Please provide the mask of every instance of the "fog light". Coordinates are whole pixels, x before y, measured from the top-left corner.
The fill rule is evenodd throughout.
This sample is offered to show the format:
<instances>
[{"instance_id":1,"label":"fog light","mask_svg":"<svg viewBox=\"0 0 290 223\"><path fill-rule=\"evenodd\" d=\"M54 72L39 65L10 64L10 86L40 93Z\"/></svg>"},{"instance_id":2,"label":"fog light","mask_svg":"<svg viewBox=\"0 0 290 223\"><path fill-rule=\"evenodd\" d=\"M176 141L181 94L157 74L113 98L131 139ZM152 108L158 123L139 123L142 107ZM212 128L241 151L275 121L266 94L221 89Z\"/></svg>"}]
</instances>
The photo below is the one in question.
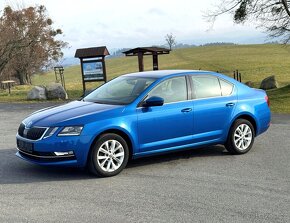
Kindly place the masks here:
<instances>
[{"instance_id":1,"label":"fog light","mask_svg":"<svg viewBox=\"0 0 290 223\"><path fill-rule=\"evenodd\" d=\"M74 155L74 152L73 151L70 151L66 152L55 152L53 153L57 156L63 156Z\"/></svg>"}]
</instances>

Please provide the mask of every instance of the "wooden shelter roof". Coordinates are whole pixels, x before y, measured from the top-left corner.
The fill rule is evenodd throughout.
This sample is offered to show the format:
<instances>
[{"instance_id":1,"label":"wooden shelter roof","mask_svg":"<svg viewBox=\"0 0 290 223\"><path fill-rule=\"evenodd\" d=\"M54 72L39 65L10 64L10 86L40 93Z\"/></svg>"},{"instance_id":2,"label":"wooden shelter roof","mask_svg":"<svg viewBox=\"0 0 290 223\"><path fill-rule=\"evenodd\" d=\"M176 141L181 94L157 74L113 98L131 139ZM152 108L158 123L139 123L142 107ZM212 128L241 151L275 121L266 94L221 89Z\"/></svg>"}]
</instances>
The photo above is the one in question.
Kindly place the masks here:
<instances>
[{"instance_id":1,"label":"wooden shelter roof","mask_svg":"<svg viewBox=\"0 0 290 223\"><path fill-rule=\"evenodd\" d=\"M157 47L137 47L139 48L135 48L122 52L127 56L136 56L139 54L137 53L142 53L144 55L149 55L158 54L156 55L165 54L169 54L170 50L165 48Z\"/></svg>"},{"instance_id":2,"label":"wooden shelter roof","mask_svg":"<svg viewBox=\"0 0 290 223\"><path fill-rule=\"evenodd\" d=\"M76 58L86 58L99 57L103 56L110 55L110 54L106 46L103 46L99 47L95 47L87 48L77 49L75 55Z\"/></svg>"}]
</instances>

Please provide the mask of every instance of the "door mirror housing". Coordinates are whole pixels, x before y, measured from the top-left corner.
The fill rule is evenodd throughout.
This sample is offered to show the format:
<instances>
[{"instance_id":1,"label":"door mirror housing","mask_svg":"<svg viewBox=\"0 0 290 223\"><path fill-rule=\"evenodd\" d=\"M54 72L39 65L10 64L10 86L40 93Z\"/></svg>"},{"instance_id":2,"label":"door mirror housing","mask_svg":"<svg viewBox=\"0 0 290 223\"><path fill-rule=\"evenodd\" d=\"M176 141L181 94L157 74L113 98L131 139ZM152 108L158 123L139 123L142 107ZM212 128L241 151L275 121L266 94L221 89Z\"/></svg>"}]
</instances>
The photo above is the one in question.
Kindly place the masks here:
<instances>
[{"instance_id":1,"label":"door mirror housing","mask_svg":"<svg viewBox=\"0 0 290 223\"><path fill-rule=\"evenodd\" d=\"M161 106L164 104L164 99L160 97L156 96L153 96L149 98L142 103L143 108L144 107L148 107Z\"/></svg>"}]
</instances>

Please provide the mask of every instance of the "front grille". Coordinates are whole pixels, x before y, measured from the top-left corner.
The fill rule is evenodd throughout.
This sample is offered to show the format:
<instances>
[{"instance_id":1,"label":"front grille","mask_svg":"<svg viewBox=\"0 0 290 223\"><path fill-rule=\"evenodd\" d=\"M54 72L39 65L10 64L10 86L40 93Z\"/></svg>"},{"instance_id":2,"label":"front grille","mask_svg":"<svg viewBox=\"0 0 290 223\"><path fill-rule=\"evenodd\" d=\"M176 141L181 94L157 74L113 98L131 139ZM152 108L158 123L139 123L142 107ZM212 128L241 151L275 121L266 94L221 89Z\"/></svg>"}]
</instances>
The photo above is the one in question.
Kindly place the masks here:
<instances>
[{"instance_id":1,"label":"front grille","mask_svg":"<svg viewBox=\"0 0 290 223\"><path fill-rule=\"evenodd\" d=\"M21 123L18 129L18 134L23 137L23 134L25 129L25 125L22 123Z\"/></svg>"},{"instance_id":2,"label":"front grille","mask_svg":"<svg viewBox=\"0 0 290 223\"><path fill-rule=\"evenodd\" d=\"M25 128L25 125L22 123L21 123L18 129L18 133L21 137L26 138L32 140L37 140L41 138L46 130L46 128L36 127L29 128Z\"/></svg>"},{"instance_id":3,"label":"front grille","mask_svg":"<svg viewBox=\"0 0 290 223\"><path fill-rule=\"evenodd\" d=\"M36 140L40 139L46 130L46 128L42 128L34 127L29 129L28 129L27 133L27 137L25 137L32 140Z\"/></svg>"}]
</instances>

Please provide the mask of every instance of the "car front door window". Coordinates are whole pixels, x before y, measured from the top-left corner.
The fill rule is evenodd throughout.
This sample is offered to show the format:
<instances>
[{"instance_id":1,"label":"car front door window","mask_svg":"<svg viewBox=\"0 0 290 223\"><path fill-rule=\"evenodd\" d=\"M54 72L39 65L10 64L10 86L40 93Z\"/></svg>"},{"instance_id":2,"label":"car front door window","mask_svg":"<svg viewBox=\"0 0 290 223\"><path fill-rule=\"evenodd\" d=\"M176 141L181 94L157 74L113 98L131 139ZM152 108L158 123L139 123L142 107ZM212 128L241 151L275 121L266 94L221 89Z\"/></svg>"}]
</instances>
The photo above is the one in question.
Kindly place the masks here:
<instances>
[{"instance_id":1,"label":"car front door window","mask_svg":"<svg viewBox=\"0 0 290 223\"><path fill-rule=\"evenodd\" d=\"M164 99L164 103L169 103L188 100L187 99L187 92L186 81L184 76L180 77L177 77L169 79L164 81L158 85L149 93L147 98L154 96L156 96L160 97Z\"/></svg>"}]
</instances>

